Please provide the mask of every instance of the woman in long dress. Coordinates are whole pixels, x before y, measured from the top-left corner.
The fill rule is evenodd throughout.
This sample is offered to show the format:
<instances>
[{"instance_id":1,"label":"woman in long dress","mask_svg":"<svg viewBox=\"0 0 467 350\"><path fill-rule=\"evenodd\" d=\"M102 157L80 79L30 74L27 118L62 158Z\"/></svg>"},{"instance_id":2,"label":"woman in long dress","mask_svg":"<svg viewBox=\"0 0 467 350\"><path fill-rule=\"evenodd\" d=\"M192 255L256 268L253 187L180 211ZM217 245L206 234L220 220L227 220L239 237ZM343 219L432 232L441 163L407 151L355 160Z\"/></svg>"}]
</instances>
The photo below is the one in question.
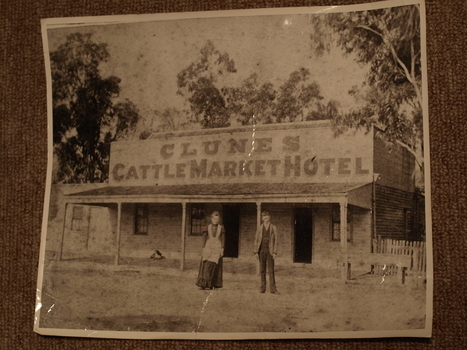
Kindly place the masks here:
<instances>
[{"instance_id":1,"label":"woman in long dress","mask_svg":"<svg viewBox=\"0 0 467 350\"><path fill-rule=\"evenodd\" d=\"M211 224L209 224L203 236L203 246L200 267L196 285L201 289L213 289L222 287L222 258L224 250L225 232L223 225L219 225L220 218L220 214L216 211L211 214Z\"/></svg>"}]
</instances>

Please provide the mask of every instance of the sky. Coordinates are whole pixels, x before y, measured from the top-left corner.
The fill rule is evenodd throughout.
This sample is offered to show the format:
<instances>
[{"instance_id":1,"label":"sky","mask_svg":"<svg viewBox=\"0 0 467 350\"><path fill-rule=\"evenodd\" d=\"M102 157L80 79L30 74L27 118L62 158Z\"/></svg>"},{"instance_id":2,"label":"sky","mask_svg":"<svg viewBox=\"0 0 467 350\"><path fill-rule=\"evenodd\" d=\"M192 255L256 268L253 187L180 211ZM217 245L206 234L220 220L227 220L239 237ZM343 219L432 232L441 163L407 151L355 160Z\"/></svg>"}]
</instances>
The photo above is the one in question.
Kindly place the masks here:
<instances>
[{"instance_id":1,"label":"sky","mask_svg":"<svg viewBox=\"0 0 467 350\"><path fill-rule=\"evenodd\" d=\"M154 115L153 111L172 107L182 110L186 101L177 96L176 75L197 59L201 49L209 39L220 52L226 52L234 60L237 72L227 84L232 85L238 84L253 73L257 73L261 82L270 81L277 90L294 70L304 67L311 72L311 80L317 81L325 100L334 99L340 101L342 108L347 109L354 106L354 102L347 92L355 85L362 84L367 67L360 67L352 57L345 57L340 49L335 49L321 57L315 57L310 46L312 33L312 27L309 21L309 14L285 14L283 15L265 15L200 18L169 20L140 21L129 23L81 26L52 29L48 30L48 43L50 52L57 49L59 45L64 43L68 34L76 32L93 32L93 41L106 43L110 58L101 68L102 76L114 75L121 78L121 99L127 98L137 105L143 117L150 118Z\"/></svg>"}]
</instances>

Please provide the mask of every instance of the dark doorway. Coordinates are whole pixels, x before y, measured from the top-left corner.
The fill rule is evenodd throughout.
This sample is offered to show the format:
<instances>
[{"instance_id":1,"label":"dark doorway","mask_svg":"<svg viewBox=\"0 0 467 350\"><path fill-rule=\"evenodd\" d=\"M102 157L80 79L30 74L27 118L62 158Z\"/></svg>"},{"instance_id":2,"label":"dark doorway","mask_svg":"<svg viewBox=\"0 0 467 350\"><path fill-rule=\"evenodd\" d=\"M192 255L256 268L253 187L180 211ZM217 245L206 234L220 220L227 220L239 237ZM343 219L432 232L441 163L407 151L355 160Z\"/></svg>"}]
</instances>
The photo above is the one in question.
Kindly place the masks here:
<instances>
[{"instance_id":1,"label":"dark doorway","mask_svg":"<svg viewBox=\"0 0 467 350\"><path fill-rule=\"evenodd\" d=\"M239 239L240 219L240 206L237 204L229 204L227 205L223 205L223 224L226 232L225 239L224 256L227 257L238 258Z\"/></svg>"},{"instance_id":2,"label":"dark doorway","mask_svg":"<svg viewBox=\"0 0 467 350\"><path fill-rule=\"evenodd\" d=\"M312 214L310 208L294 208L294 230L295 234L294 249L294 263L311 263L312 259Z\"/></svg>"}]
</instances>

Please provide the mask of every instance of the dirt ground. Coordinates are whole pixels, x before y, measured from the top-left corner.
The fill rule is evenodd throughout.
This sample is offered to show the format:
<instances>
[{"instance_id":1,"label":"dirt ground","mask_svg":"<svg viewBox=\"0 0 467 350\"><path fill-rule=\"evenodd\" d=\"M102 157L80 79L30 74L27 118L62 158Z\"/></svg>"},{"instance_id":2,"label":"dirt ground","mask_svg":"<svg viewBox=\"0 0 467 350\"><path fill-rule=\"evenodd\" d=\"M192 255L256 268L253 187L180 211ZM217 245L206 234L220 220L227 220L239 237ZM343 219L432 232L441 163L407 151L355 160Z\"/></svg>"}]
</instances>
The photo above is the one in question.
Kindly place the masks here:
<instances>
[{"instance_id":1,"label":"dirt ground","mask_svg":"<svg viewBox=\"0 0 467 350\"><path fill-rule=\"evenodd\" d=\"M180 271L178 261L153 261L132 265L115 266L105 263L74 261L48 262L45 270L41 304L40 328L47 328L155 332L225 332L229 333L262 332L315 332L401 330L421 329L425 327L426 290L424 280L410 275L403 285L397 276L387 276L364 274L355 276L346 283L340 278L340 272L297 267L276 267L276 280L280 295L259 293L259 277L255 272L254 264L233 267L224 262L224 287L215 291L199 290L195 285L197 273L197 261L187 261L187 269Z\"/></svg>"}]
</instances>

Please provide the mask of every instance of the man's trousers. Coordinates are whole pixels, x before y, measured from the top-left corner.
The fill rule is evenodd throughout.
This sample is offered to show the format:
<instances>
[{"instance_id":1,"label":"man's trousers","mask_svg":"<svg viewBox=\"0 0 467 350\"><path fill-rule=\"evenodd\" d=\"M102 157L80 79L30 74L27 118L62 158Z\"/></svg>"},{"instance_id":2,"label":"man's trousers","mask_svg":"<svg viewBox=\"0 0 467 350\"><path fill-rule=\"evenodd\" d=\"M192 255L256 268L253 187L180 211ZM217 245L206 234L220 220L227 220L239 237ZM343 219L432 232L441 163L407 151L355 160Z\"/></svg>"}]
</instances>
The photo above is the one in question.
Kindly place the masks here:
<instances>
[{"instance_id":1,"label":"man's trousers","mask_svg":"<svg viewBox=\"0 0 467 350\"><path fill-rule=\"evenodd\" d=\"M261 279L261 284L260 291L265 293L266 287L266 268L268 271L270 287L270 292L276 292L276 288L274 270L274 260L272 256L269 251L261 251L260 249L259 256L260 269Z\"/></svg>"}]
</instances>

